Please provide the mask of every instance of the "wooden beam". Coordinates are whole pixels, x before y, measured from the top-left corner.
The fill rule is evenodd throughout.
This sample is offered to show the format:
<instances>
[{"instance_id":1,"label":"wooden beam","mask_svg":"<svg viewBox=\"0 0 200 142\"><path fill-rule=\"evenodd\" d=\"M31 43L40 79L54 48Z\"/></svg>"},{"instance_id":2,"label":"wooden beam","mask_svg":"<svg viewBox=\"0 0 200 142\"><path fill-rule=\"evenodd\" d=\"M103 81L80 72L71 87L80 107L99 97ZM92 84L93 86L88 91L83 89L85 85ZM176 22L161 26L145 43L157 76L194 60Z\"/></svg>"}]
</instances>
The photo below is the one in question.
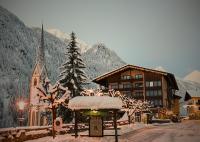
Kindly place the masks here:
<instances>
[{"instance_id":1,"label":"wooden beam","mask_svg":"<svg viewBox=\"0 0 200 142\"><path fill-rule=\"evenodd\" d=\"M117 129L117 110L114 110L114 120L113 118L115 132L115 142L118 142L118 138Z\"/></svg>"},{"instance_id":2,"label":"wooden beam","mask_svg":"<svg viewBox=\"0 0 200 142\"><path fill-rule=\"evenodd\" d=\"M74 111L75 121L74 129L75 133L75 138L79 137L78 136L78 115L77 117L78 113L77 111Z\"/></svg>"}]
</instances>

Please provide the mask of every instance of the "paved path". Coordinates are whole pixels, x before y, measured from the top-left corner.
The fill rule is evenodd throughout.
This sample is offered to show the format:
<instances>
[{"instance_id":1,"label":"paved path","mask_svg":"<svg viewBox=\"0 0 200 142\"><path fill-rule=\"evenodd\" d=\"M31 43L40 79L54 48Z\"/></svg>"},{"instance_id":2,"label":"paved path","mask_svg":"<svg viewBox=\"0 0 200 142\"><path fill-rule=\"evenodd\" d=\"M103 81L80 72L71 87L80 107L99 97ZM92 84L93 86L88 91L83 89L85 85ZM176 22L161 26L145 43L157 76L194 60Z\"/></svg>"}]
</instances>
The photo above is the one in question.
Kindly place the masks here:
<instances>
[{"instance_id":1,"label":"paved path","mask_svg":"<svg viewBox=\"0 0 200 142\"><path fill-rule=\"evenodd\" d=\"M171 125L167 126L156 126L148 128L146 128L134 131L121 135L119 141L126 142L200 142L200 121L195 120L193 121L189 120L184 122Z\"/></svg>"}]
</instances>

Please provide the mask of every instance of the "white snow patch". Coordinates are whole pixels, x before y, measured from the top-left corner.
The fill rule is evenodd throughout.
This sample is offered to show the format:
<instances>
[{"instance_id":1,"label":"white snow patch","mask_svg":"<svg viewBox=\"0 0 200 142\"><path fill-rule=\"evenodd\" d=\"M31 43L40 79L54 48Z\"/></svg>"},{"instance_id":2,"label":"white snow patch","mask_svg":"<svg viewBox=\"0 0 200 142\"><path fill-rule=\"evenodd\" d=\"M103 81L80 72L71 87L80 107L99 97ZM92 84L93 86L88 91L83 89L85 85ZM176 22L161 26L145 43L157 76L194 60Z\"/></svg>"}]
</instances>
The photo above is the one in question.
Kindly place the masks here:
<instances>
[{"instance_id":1,"label":"white snow patch","mask_svg":"<svg viewBox=\"0 0 200 142\"><path fill-rule=\"evenodd\" d=\"M48 32L53 35L57 37L58 38L63 41L68 40L70 40L70 35L61 31L62 30L56 29L47 29L47 33ZM85 52L90 48L92 47L84 41L79 39L80 38L75 39L77 40L77 45L80 49L82 54L83 53Z\"/></svg>"},{"instance_id":2,"label":"white snow patch","mask_svg":"<svg viewBox=\"0 0 200 142\"><path fill-rule=\"evenodd\" d=\"M85 109L97 110L100 109L121 109L123 104L122 103L121 99L117 98L118 97L101 96L80 96L76 97L70 100L68 105L70 109L74 110Z\"/></svg>"}]
</instances>

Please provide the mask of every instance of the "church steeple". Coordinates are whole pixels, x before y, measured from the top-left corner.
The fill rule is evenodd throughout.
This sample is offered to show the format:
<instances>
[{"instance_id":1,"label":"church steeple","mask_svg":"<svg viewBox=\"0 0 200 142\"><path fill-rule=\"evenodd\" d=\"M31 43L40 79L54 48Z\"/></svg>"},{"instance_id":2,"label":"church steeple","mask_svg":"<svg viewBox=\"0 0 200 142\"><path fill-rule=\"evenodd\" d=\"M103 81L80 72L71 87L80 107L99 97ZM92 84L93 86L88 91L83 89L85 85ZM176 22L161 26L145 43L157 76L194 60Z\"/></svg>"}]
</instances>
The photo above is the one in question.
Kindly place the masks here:
<instances>
[{"instance_id":1,"label":"church steeple","mask_svg":"<svg viewBox=\"0 0 200 142\"><path fill-rule=\"evenodd\" d=\"M47 71L45 65L45 55L44 48L45 50L44 41L44 36L43 23L42 26L41 37L39 45L36 52L37 52L36 63L33 70L32 77L31 75L30 89L29 102L30 100L29 121L29 125L32 126L38 126L43 125L45 124L41 122L46 119L41 115L43 111L43 109L41 106L40 99L38 93L37 86L43 83L45 78L47 77Z\"/></svg>"},{"instance_id":2,"label":"church steeple","mask_svg":"<svg viewBox=\"0 0 200 142\"><path fill-rule=\"evenodd\" d=\"M42 24L41 39L40 45L37 50L37 64L39 64L41 68L42 67L43 67L45 63L45 59L44 55L45 57L44 48L44 37L43 24Z\"/></svg>"}]
</instances>

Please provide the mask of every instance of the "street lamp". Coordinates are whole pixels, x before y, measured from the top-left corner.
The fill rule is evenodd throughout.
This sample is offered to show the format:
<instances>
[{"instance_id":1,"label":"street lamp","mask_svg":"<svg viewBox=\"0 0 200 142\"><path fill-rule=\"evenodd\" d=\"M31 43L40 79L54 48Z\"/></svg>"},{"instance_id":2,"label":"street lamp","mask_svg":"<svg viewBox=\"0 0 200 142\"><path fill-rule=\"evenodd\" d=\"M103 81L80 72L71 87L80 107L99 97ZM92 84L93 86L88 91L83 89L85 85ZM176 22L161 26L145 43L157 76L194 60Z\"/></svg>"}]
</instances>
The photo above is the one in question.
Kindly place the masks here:
<instances>
[{"instance_id":1,"label":"street lamp","mask_svg":"<svg viewBox=\"0 0 200 142\"><path fill-rule=\"evenodd\" d=\"M24 118L23 117L23 113L25 106L25 102L22 100L20 100L17 104L19 109L20 117L18 118L19 120L19 125L22 126Z\"/></svg>"},{"instance_id":2,"label":"street lamp","mask_svg":"<svg viewBox=\"0 0 200 142\"><path fill-rule=\"evenodd\" d=\"M23 111L25 106L25 102L21 100L21 101L18 102L18 104L19 110Z\"/></svg>"}]
</instances>

